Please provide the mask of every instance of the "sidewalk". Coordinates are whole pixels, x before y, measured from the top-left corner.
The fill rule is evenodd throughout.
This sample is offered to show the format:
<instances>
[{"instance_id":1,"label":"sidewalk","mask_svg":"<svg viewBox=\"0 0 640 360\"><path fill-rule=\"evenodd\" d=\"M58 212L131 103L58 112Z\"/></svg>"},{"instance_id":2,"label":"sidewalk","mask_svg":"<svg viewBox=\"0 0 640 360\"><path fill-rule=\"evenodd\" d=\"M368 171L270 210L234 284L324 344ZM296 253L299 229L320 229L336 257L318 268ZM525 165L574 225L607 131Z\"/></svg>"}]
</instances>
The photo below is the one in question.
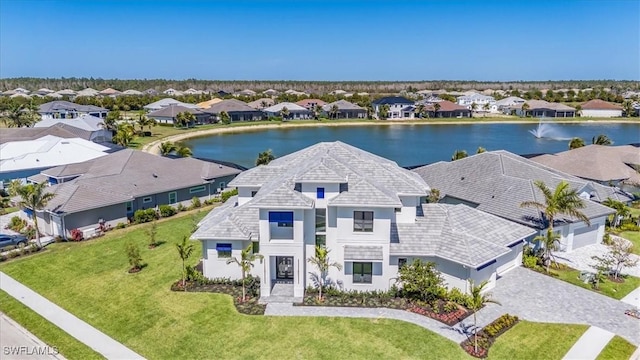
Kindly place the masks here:
<instances>
[{"instance_id":1,"label":"sidewalk","mask_svg":"<svg viewBox=\"0 0 640 360\"><path fill-rule=\"evenodd\" d=\"M563 358L563 360L587 360L596 359L600 353L614 336L614 334L603 329L593 326L591 326L577 341Z\"/></svg>"},{"instance_id":2,"label":"sidewalk","mask_svg":"<svg viewBox=\"0 0 640 360\"><path fill-rule=\"evenodd\" d=\"M0 289L4 291L54 324L81 342L85 344L108 359L143 359L143 357L78 318L20 283L4 273L0 271Z\"/></svg>"},{"instance_id":3,"label":"sidewalk","mask_svg":"<svg viewBox=\"0 0 640 360\"><path fill-rule=\"evenodd\" d=\"M621 301L634 306L638 308L640 308L640 287L634 290L619 301Z\"/></svg>"}]
</instances>

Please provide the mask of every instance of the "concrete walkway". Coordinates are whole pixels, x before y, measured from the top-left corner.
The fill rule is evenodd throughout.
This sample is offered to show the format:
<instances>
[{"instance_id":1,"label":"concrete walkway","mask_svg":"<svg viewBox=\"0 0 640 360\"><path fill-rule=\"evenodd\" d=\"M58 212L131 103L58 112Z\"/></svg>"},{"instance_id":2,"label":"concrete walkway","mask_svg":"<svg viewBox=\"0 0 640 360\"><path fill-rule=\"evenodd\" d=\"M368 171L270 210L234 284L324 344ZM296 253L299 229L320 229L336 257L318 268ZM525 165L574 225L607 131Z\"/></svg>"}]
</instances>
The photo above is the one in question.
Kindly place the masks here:
<instances>
[{"instance_id":1,"label":"concrete walkway","mask_svg":"<svg viewBox=\"0 0 640 360\"><path fill-rule=\"evenodd\" d=\"M2 350L0 357L4 360L16 360L28 358L30 360L66 360L63 356L58 353L58 348L50 347L30 332L4 314L0 312L0 347Z\"/></svg>"},{"instance_id":2,"label":"concrete walkway","mask_svg":"<svg viewBox=\"0 0 640 360\"><path fill-rule=\"evenodd\" d=\"M620 300L621 301L628 304L632 305L638 308L640 308L640 287L638 288L637 288Z\"/></svg>"},{"instance_id":3,"label":"concrete walkway","mask_svg":"<svg viewBox=\"0 0 640 360\"><path fill-rule=\"evenodd\" d=\"M455 325L451 327L440 322L427 317L406 311L386 308L363 308L341 307L307 306L293 306L293 304L279 303L268 303L264 315L273 316L311 316L316 317L320 316L333 317L365 318L378 319L382 318L399 320L415 324L438 334L457 343L461 342L467 338L463 330Z\"/></svg>"},{"instance_id":4,"label":"concrete walkway","mask_svg":"<svg viewBox=\"0 0 640 360\"><path fill-rule=\"evenodd\" d=\"M108 359L144 359L143 357L78 318L2 272L0 272L0 289L6 292L31 309L81 342L85 344Z\"/></svg>"},{"instance_id":5,"label":"concrete walkway","mask_svg":"<svg viewBox=\"0 0 640 360\"><path fill-rule=\"evenodd\" d=\"M614 336L614 334L598 327L591 326L577 341L563 358L563 360L595 360L604 348Z\"/></svg>"}]
</instances>

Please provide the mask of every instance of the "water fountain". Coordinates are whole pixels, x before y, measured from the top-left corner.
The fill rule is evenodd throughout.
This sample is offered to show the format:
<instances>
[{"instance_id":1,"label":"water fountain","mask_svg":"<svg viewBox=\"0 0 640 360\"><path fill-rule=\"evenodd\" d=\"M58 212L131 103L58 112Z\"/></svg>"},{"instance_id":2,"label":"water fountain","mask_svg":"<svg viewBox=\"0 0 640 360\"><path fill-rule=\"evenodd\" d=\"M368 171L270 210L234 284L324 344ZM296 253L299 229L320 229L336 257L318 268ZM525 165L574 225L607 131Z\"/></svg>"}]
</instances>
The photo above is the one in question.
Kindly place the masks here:
<instances>
[{"instance_id":1,"label":"water fountain","mask_svg":"<svg viewBox=\"0 0 640 360\"><path fill-rule=\"evenodd\" d=\"M548 122L545 122L541 119L536 129L528 130L532 135L539 139L545 139L563 141L570 140L571 138L562 133L563 132L553 124Z\"/></svg>"}]
</instances>

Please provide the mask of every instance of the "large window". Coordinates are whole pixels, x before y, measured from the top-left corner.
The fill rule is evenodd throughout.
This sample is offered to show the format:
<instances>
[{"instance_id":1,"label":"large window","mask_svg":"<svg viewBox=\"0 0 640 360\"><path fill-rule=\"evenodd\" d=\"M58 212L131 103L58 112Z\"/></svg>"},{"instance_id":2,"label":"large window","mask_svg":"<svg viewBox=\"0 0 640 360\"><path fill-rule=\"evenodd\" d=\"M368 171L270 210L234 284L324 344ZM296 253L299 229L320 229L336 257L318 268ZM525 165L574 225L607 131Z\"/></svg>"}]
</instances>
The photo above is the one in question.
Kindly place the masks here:
<instances>
[{"instance_id":1,"label":"large window","mask_svg":"<svg viewBox=\"0 0 640 360\"><path fill-rule=\"evenodd\" d=\"M232 254L232 244L228 243L217 243L216 245L216 249L218 254L218 258L230 258Z\"/></svg>"},{"instance_id":2,"label":"large window","mask_svg":"<svg viewBox=\"0 0 640 360\"><path fill-rule=\"evenodd\" d=\"M177 201L177 192L170 192L168 195L168 203L171 204L175 204Z\"/></svg>"},{"instance_id":3,"label":"large window","mask_svg":"<svg viewBox=\"0 0 640 360\"><path fill-rule=\"evenodd\" d=\"M354 211L354 232L373 232L373 211Z\"/></svg>"},{"instance_id":4,"label":"large window","mask_svg":"<svg viewBox=\"0 0 640 360\"><path fill-rule=\"evenodd\" d=\"M364 283L368 284L372 283L372 262L353 262L353 283Z\"/></svg>"},{"instance_id":5,"label":"large window","mask_svg":"<svg viewBox=\"0 0 640 360\"><path fill-rule=\"evenodd\" d=\"M326 246L326 235L318 234L316 234L315 237L315 245L320 247L325 248Z\"/></svg>"},{"instance_id":6,"label":"large window","mask_svg":"<svg viewBox=\"0 0 640 360\"><path fill-rule=\"evenodd\" d=\"M200 185L202 186L193 187L189 189L189 193L191 194L205 191L206 190L206 186L204 185Z\"/></svg>"},{"instance_id":7,"label":"large window","mask_svg":"<svg viewBox=\"0 0 640 360\"><path fill-rule=\"evenodd\" d=\"M129 213L133 213L133 201L130 201L126 202L126 212Z\"/></svg>"},{"instance_id":8,"label":"large window","mask_svg":"<svg viewBox=\"0 0 640 360\"><path fill-rule=\"evenodd\" d=\"M315 231L318 232L325 232L326 230L326 209L316 208L315 227Z\"/></svg>"},{"instance_id":9,"label":"large window","mask_svg":"<svg viewBox=\"0 0 640 360\"><path fill-rule=\"evenodd\" d=\"M269 212L269 222L272 223L277 223L278 228L279 227L293 227L293 212Z\"/></svg>"}]
</instances>

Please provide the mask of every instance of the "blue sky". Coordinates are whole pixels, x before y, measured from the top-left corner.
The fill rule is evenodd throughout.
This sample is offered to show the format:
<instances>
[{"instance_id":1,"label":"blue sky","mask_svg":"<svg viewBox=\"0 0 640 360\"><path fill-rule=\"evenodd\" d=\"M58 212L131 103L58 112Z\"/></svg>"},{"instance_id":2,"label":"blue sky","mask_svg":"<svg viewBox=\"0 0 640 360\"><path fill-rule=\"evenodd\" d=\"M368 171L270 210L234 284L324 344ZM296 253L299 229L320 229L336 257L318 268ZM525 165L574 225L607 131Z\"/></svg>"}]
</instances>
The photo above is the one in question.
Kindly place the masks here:
<instances>
[{"instance_id":1,"label":"blue sky","mask_svg":"<svg viewBox=\"0 0 640 360\"><path fill-rule=\"evenodd\" d=\"M636 0L492 1L145 1L106 1L0 0L0 76L135 78L277 80L481 80L640 79L640 2Z\"/></svg>"}]
</instances>

